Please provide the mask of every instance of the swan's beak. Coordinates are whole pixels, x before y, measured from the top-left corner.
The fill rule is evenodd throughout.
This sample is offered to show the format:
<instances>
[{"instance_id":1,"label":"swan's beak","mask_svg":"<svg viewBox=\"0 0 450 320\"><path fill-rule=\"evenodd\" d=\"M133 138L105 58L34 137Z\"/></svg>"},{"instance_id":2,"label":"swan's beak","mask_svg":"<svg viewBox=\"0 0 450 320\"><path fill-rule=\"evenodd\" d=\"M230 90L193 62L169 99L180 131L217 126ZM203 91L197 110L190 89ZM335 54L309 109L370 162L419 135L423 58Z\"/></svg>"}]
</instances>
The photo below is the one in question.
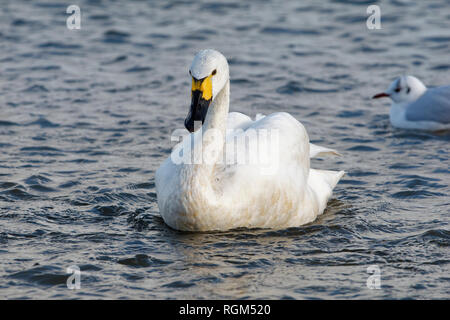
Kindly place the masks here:
<instances>
[{"instance_id":1,"label":"swan's beak","mask_svg":"<svg viewBox=\"0 0 450 320\"><path fill-rule=\"evenodd\" d=\"M197 128L197 124L201 123L203 124L210 104L212 100L212 75L208 76L208 77L198 80L193 77L192 80L191 103L190 110L188 115L185 120L185 125L186 129L190 132L194 132Z\"/></svg>"},{"instance_id":2,"label":"swan's beak","mask_svg":"<svg viewBox=\"0 0 450 320\"><path fill-rule=\"evenodd\" d=\"M386 93L382 92L384 93L380 93L373 96L372 99L376 99L386 97L390 97L390 95Z\"/></svg>"}]
</instances>

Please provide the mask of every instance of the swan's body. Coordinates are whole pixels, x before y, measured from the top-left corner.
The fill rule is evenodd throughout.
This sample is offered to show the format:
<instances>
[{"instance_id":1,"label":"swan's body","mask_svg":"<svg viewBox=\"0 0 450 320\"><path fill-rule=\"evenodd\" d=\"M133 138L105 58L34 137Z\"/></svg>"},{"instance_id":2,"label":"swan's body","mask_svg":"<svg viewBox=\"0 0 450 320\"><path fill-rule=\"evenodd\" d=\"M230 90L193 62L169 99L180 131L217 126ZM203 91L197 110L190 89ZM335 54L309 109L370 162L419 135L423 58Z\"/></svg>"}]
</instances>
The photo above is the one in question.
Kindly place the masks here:
<instances>
[{"instance_id":1,"label":"swan's body","mask_svg":"<svg viewBox=\"0 0 450 320\"><path fill-rule=\"evenodd\" d=\"M264 116L259 116L253 121L246 115L234 112L228 114L229 104L229 90L228 67L226 60L221 54L213 50L203 50L196 56L190 71L194 78L193 89L196 79L209 79L209 74L217 74L216 80L212 82L212 103L207 110L202 129L187 136L173 151L171 157L165 160L156 173L156 185L159 209L164 220L169 226L179 230L201 231L212 230L223 230L242 227L280 228L298 226L312 221L323 212L335 186L344 173L310 169L310 156L337 153L331 149L310 145L307 133L303 125L290 115L282 112ZM174 160L181 151L196 155L198 160L193 163L179 163ZM194 106L185 124L190 129L189 120L198 110ZM248 157L244 162L237 160L243 153ZM191 152L187 147L192 140L194 145ZM263 137L259 136L260 132L273 133ZM277 143L270 139L275 136L279 137ZM253 156L256 162L248 161ZM234 159L231 163L227 159Z\"/></svg>"},{"instance_id":2,"label":"swan's body","mask_svg":"<svg viewBox=\"0 0 450 320\"><path fill-rule=\"evenodd\" d=\"M412 76L405 76L395 79L386 92L374 96L374 98L389 97L393 100L390 111L390 120L392 125L399 128L408 129L428 130L433 131L450 129L450 86L431 88L426 88L424 84L418 79Z\"/></svg>"}]
</instances>

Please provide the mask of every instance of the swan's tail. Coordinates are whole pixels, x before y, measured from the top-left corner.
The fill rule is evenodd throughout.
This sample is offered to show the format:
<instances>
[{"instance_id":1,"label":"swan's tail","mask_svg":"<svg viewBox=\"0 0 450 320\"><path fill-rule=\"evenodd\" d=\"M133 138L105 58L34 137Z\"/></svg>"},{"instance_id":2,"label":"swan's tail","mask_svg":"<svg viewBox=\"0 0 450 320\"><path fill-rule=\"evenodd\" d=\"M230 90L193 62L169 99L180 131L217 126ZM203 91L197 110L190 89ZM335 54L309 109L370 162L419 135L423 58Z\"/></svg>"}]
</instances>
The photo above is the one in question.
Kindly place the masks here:
<instances>
[{"instance_id":1,"label":"swan's tail","mask_svg":"<svg viewBox=\"0 0 450 320\"><path fill-rule=\"evenodd\" d=\"M312 190L315 194L318 201L319 207L319 215L323 212L332 194L333 190L339 181L345 173L344 171L339 171L322 170L310 169L308 180L308 183Z\"/></svg>"},{"instance_id":2,"label":"swan's tail","mask_svg":"<svg viewBox=\"0 0 450 320\"><path fill-rule=\"evenodd\" d=\"M310 143L310 158L312 158L322 156L327 156L332 155L337 156L341 156L341 154L336 151L336 150L320 146Z\"/></svg>"}]
</instances>

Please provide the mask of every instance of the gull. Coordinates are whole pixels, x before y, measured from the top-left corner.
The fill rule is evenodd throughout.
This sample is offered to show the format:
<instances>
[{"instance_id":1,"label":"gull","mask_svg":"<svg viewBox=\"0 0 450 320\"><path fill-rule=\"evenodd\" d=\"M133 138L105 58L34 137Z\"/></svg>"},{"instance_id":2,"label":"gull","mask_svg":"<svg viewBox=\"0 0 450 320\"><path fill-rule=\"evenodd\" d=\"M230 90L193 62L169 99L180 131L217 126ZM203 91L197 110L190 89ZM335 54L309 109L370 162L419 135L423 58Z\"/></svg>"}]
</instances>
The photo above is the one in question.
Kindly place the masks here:
<instances>
[{"instance_id":1,"label":"gull","mask_svg":"<svg viewBox=\"0 0 450 320\"><path fill-rule=\"evenodd\" d=\"M373 96L373 100L384 97L389 97L392 101L390 112L390 120L393 126L398 128L434 131L450 129L450 86L446 86L431 88L427 88L420 80L413 76L408 75L399 77L392 82L386 92L380 93Z\"/></svg>"}]
</instances>

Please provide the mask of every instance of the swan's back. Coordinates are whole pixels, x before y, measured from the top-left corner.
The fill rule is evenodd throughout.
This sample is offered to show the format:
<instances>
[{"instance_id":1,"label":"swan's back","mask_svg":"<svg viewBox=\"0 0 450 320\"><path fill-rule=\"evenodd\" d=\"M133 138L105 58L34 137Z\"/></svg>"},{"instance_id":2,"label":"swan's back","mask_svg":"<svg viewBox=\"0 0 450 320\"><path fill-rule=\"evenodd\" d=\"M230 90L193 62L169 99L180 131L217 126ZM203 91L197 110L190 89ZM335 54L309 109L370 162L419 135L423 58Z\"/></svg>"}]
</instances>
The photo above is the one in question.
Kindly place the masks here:
<instances>
[{"instance_id":1,"label":"swan's back","mask_svg":"<svg viewBox=\"0 0 450 320\"><path fill-rule=\"evenodd\" d=\"M233 122L238 130L230 132L227 138L226 152L232 159L236 160L234 153L244 150L246 155L253 156L256 150L250 148L251 143L266 152L261 159L261 153L258 153L259 159L266 163L236 163L217 166L216 177L218 188L223 195L224 203L228 203L233 207L230 211L239 215L242 220L240 226L280 228L288 226L296 226L313 221L317 215L323 212L335 186L344 173L332 171L310 169L309 137L304 126L289 114L281 112L272 114L255 121L238 115L233 115ZM264 130L278 133L278 142L276 146L271 146L269 140L257 139L257 135L249 133L253 130L257 132ZM315 146L315 154L321 153L334 153L332 149ZM236 143L242 143L244 147L236 147Z\"/></svg>"}]
</instances>

